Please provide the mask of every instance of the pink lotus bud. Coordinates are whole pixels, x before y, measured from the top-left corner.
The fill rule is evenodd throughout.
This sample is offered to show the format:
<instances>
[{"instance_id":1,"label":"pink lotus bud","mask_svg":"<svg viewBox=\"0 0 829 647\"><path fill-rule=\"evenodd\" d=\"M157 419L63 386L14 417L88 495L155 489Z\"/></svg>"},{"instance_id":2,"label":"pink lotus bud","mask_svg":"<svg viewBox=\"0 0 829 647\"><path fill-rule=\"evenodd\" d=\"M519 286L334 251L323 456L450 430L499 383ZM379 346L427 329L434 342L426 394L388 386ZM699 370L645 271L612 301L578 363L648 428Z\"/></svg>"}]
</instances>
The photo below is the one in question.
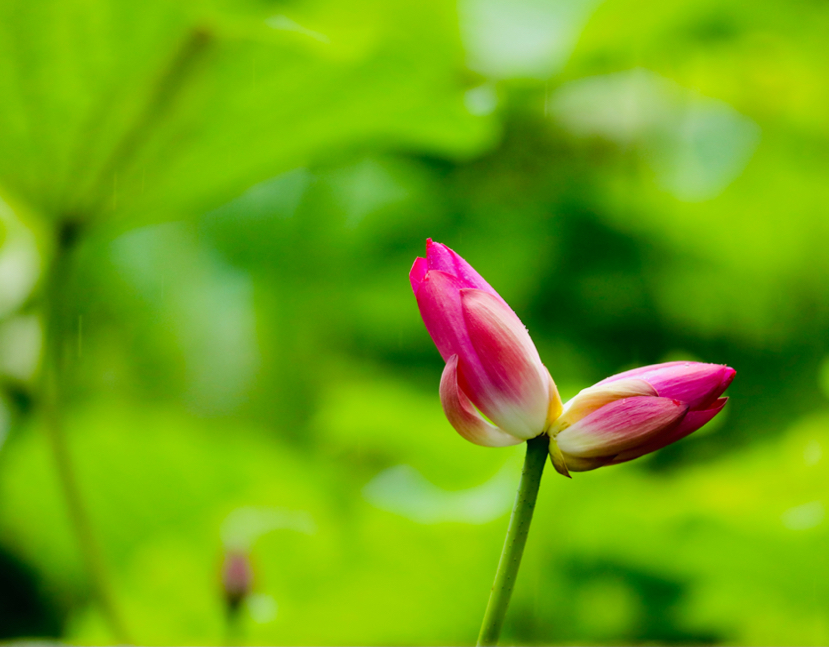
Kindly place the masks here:
<instances>
[{"instance_id":1,"label":"pink lotus bud","mask_svg":"<svg viewBox=\"0 0 829 647\"><path fill-rule=\"evenodd\" d=\"M568 471L587 471L601 466L621 463L654 451L685 437L711 420L723 407L727 399L719 397L732 381L736 371L727 366L694 362L671 362L643 367L612 376L582 391L564 405L563 412L550 429L552 458L557 470L566 476Z\"/></svg>"},{"instance_id":2,"label":"pink lotus bud","mask_svg":"<svg viewBox=\"0 0 829 647\"><path fill-rule=\"evenodd\" d=\"M446 364L440 384L441 401L448 420L463 437L479 445L503 446L516 444L544 433L562 410L557 389L524 326L507 304L469 264L449 248L428 239L426 258L417 258L410 272L410 279L424 323Z\"/></svg>"},{"instance_id":3,"label":"pink lotus bud","mask_svg":"<svg viewBox=\"0 0 829 647\"><path fill-rule=\"evenodd\" d=\"M247 553L236 550L228 550L225 556L222 571L222 581L225 599L229 611L234 612L238 609L245 597L250 593L253 577L251 565Z\"/></svg>"}]
</instances>

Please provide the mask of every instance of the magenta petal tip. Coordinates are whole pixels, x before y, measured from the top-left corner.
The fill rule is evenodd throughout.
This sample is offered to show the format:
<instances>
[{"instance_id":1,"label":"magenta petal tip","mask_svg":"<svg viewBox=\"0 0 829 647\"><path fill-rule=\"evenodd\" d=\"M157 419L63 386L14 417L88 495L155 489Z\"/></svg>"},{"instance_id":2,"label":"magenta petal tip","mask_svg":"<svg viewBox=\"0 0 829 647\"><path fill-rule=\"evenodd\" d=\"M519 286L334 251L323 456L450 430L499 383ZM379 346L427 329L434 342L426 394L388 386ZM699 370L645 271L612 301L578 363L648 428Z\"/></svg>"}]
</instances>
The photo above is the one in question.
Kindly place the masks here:
<instances>
[{"instance_id":1,"label":"magenta petal tip","mask_svg":"<svg viewBox=\"0 0 829 647\"><path fill-rule=\"evenodd\" d=\"M427 266L427 262L425 258L418 257L416 258L410 271L409 276L413 291L417 295L418 290L425 277L428 269Z\"/></svg>"}]
</instances>

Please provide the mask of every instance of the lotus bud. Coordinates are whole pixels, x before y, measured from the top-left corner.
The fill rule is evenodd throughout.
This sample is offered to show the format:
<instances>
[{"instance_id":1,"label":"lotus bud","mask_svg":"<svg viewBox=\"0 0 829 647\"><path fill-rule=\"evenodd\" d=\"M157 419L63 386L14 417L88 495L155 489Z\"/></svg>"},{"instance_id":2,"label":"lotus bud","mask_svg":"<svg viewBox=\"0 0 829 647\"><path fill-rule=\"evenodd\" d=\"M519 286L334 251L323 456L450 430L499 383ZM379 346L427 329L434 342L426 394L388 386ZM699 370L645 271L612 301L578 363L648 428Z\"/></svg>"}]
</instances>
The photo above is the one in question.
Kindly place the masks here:
<instances>
[{"instance_id":1,"label":"lotus bud","mask_svg":"<svg viewBox=\"0 0 829 647\"><path fill-rule=\"evenodd\" d=\"M722 410L727 398L720 397L734 378L736 371L728 366L693 362L669 362L636 369L612 376L582 391L564 405L562 413L550 428L550 454L556 469L565 476L571 471L587 471L598 467L625 462L657 450L679 440L700 428Z\"/></svg>"},{"instance_id":2,"label":"lotus bud","mask_svg":"<svg viewBox=\"0 0 829 647\"><path fill-rule=\"evenodd\" d=\"M222 571L222 578L223 590L228 611L234 614L251 590L253 578L252 569L248 555L244 552L237 550L229 550L225 555Z\"/></svg>"},{"instance_id":3,"label":"lotus bud","mask_svg":"<svg viewBox=\"0 0 829 647\"><path fill-rule=\"evenodd\" d=\"M544 433L561 412L561 401L556 387L522 322L495 290L462 258L449 248L428 239L425 258L417 258L410 272L410 279L424 324L446 364L440 383L440 397L447 418L460 435L476 444L497 447L517 444Z\"/></svg>"}]
</instances>

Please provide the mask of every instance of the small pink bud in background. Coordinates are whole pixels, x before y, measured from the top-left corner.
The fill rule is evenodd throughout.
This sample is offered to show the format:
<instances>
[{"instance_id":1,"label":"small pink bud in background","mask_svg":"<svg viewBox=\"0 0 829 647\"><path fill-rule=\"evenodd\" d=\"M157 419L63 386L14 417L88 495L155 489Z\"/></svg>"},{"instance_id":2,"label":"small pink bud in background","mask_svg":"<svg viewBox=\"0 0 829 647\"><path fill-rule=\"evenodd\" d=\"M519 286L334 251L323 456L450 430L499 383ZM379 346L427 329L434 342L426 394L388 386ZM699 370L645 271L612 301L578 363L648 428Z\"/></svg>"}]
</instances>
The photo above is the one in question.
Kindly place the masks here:
<instances>
[{"instance_id":1,"label":"small pink bud in background","mask_svg":"<svg viewBox=\"0 0 829 647\"><path fill-rule=\"evenodd\" d=\"M564 405L563 412L550 429L551 442L550 450L554 465L560 473L567 475L568 471L585 471L606 465L622 463L657 450L679 440L700 428L721 411L727 399L720 397L734 378L736 371L727 366L694 362L670 362L639 368L612 376L582 391Z\"/></svg>"},{"instance_id":2,"label":"small pink bud in background","mask_svg":"<svg viewBox=\"0 0 829 647\"><path fill-rule=\"evenodd\" d=\"M222 584L226 603L229 611L234 614L251 590L253 579L251 564L247 553L236 550L228 550L225 555L222 570Z\"/></svg>"},{"instance_id":3,"label":"small pink bud in background","mask_svg":"<svg viewBox=\"0 0 829 647\"><path fill-rule=\"evenodd\" d=\"M514 445L544 433L561 412L561 401L556 387L522 322L494 289L462 258L449 248L428 239L426 258L417 258L410 272L410 279L425 326L446 364L440 383L441 401L448 420L463 437L479 445L492 446Z\"/></svg>"}]
</instances>

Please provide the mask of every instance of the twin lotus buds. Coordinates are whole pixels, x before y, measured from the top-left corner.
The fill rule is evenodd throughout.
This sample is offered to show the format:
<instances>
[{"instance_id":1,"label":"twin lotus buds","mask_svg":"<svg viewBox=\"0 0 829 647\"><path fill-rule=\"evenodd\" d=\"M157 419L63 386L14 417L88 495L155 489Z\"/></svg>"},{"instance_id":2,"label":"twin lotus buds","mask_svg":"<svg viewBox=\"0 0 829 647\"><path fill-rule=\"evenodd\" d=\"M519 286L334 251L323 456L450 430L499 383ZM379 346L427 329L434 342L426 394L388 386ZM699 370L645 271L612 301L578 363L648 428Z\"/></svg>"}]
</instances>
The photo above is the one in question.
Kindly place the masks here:
<instances>
[{"instance_id":1,"label":"twin lotus buds","mask_svg":"<svg viewBox=\"0 0 829 647\"><path fill-rule=\"evenodd\" d=\"M550 452L553 464L562 475L628 461L663 447L693 432L713 418L723 407L727 398L720 398L736 373L731 367L693 362L672 362L639 368L613 376L583 390L563 406L554 382L542 361L525 327L501 296L463 259L446 246L428 240L426 258L416 258L409 276L423 320L446 365L440 383L440 397L447 419L463 437L476 444L495 447L513 445L545 433L551 437Z\"/></svg>"}]
</instances>

